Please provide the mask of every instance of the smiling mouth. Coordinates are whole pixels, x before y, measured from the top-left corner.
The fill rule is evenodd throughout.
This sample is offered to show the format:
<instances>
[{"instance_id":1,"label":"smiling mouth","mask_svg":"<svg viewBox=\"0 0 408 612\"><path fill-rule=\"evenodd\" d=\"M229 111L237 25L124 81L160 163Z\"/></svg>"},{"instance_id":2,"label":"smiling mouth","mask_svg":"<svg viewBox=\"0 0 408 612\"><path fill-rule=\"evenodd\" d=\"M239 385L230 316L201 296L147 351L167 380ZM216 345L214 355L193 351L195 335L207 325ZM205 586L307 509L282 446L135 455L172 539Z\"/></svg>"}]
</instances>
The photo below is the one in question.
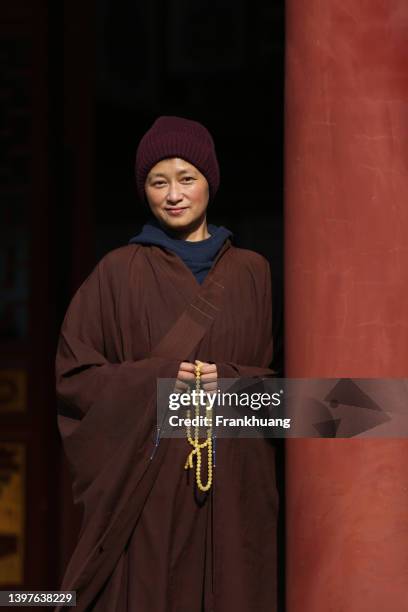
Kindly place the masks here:
<instances>
[{"instance_id":1,"label":"smiling mouth","mask_svg":"<svg viewBox=\"0 0 408 612\"><path fill-rule=\"evenodd\" d=\"M168 212L179 212L183 210L185 210L189 207L167 207L164 209Z\"/></svg>"}]
</instances>

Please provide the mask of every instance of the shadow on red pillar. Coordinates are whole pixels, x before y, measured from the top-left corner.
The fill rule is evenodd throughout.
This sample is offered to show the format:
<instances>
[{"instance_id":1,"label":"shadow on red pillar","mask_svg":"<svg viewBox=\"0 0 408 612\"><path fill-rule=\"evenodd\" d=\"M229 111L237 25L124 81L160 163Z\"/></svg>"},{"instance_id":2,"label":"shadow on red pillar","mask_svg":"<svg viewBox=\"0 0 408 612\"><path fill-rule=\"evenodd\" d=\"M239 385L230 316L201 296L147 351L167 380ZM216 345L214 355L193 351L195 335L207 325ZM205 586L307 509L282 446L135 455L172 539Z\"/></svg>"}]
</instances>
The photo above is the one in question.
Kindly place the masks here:
<instances>
[{"instance_id":1,"label":"shadow on red pillar","mask_svg":"<svg viewBox=\"0 0 408 612\"><path fill-rule=\"evenodd\" d=\"M364 2L328 0L286 1L285 164L285 268L286 376L292 377L408 377L408 241L408 70L408 5L406 1ZM378 439L287 440L286 474L287 490L287 612L375 612L408 610L408 440Z\"/></svg>"}]
</instances>

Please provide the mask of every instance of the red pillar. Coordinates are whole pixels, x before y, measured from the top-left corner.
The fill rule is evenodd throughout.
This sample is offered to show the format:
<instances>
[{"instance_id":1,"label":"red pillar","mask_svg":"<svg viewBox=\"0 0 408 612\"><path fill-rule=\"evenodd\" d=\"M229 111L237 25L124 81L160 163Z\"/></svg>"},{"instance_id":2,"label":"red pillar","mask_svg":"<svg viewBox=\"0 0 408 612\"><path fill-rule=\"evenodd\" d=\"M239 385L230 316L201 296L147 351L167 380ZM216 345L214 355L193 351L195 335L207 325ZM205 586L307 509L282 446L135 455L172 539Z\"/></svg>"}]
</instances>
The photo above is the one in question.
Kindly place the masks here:
<instances>
[{"instance_id":1,"label":"red pillar","mask_svg":"<svg viewBox=\"0 0 408 612\"><path fill-rule=\"evenodd\" d=\"M286 373L287 377L408 377L408 163L408 3L404 0L286 1L285 166L285 196ZM378 439L329 440L303 439L287 441L287 612L358 612L408 609L408 440Z\"/></svg>"}]
</instances>

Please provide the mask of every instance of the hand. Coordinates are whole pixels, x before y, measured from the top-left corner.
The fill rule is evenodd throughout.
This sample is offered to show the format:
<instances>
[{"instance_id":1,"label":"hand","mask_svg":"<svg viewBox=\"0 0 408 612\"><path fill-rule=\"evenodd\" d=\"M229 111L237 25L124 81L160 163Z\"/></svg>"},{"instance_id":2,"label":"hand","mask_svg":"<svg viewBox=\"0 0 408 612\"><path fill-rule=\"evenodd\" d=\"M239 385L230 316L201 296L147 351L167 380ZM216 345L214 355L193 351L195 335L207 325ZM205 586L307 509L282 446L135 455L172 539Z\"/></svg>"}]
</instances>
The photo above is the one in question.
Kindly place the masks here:
<instances>
[{"instance_id":1,"label":"hand","mask_svg":"<svg viewBox=\"0 0 408 612\"><path fill-rule=\"evenodd\" d=\"M205 362L201 362L201 386L205 391L209 392L217 390L217 368L216 364L212 364ZM199 362L197 359L195 363Z\"/></svg>"},{"instance_id":2,"label":"hand","mask_svg":"<svg viewBox=\"0 0 408 612\"><path fill-rule=\"evenodd\" d=\"M195 385L195 365L200 361L196 359L195 364L188 362L182 362L180 365L174 389L177 392L184 392L190 390ZM201 387L206 391L215 391L217 388L217 368L216 364L212 364L205 362L201 362Z\"/></svg>"},{"instance_id":3,"label":"hand","mask_svg":"<svg viewBox=\"0 0 408 612\"><path fill-rule=\"evenodd\" d=\"M177 375L177 379L175 384L174 391L180 393L184 392L189 391L194 383L195 379L195 364L188 362L182 362L179 367L179 370Z\"/></svg>"}]
</instances>

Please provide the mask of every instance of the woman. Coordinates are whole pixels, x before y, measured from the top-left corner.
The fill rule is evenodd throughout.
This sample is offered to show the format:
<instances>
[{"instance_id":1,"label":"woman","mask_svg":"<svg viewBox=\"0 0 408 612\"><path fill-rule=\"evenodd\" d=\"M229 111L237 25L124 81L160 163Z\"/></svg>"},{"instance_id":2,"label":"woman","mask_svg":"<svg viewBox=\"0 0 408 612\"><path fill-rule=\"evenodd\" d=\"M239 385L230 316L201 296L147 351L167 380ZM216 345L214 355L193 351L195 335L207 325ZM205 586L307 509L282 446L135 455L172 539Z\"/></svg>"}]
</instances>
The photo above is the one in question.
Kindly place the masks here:
<instances>
[{"instance_id":1,"label":"woman","mask_svg":"<svg viewBox=\"0 0 408 612\"><path fill-rule=\"evenodd\" d=\"M179 388L194 381L197 362L201 363L201 384L210 391L219 378L271 376L272 340L270 268L266 259L257 253L233 246L229 229L207 224L207 206L213 201L219 185L219 170L213 140L206 128L196 121L172 116L159 117L139 142L136 158L136 182L139 196L149 207L153 217L127 245L107 253L74 295L62 324L56 359L57 392L65 407L58 415L58 424L73 477L73 500L83 508L83 521L76 548L65 573L62 589L77 591L77 610L156 612L256 612L276 611L276 531L278 499L275 483L275 447L266 439L219 439L217 443L213 483L207 494L200 491L185 464L191 448L185 439L160 438L156 433L156 381L160 378L176 379Z\"/></svg>"}]
</instances>

